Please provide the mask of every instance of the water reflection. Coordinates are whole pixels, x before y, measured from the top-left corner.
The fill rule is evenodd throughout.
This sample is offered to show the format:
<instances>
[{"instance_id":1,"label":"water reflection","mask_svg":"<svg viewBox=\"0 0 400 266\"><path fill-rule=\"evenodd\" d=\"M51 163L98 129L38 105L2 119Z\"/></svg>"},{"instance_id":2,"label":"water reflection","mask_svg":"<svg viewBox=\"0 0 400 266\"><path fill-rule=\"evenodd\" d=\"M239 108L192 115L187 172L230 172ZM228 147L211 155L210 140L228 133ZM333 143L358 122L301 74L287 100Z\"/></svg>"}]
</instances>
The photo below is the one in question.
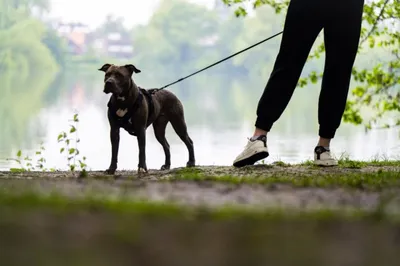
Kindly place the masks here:
<instances>
[{"instance_id":1,"label":"water reflection","mask_svg":"<svg viewBox=\"0 0 400 266\"><path fill-rule=\"evenodd\" d=\"M68 120L72 117L74 110L78 110L80 117L79 132L81 153L86 156L90 169L104 169L108 166L110 158L109 126L106 116L106 105L109 96L102 94L102 74L95 71L89 75L75 73L63 74L53 78L43 75L34 79L21 80L11 75L2 75L3 86L1 90L2 95L0 109L1 136L0 151L0 169L5 170L14 165L4 159L11 156L20 148L33 153L41 141L45 142L47 163L49 167L65 168L66 160L59 154L58 133L68 128ZM253 129L255 108L264 85L263 81L255 82L202 74L169 88L179 96L185 107L185 114L190 136L194 140L197 164L206 165L231 165L233 159L245 144ZM316 134L318 130L317 115L318 86L312 86L307 88L297 89L287 109L274 127L269 137L271 156L266 162L280 160L292 163L311 159L313 148L317 140ZM333 151L337 156L346 151L353 159L370 159L378 155L384 155L394 158L400 151L398 133L394 130L382 130L365 133L362 127L344 124L339 130L333 144ZM135 169L137 165L138 150L136 139L122 130L119 163L119 169ZM167 137L171 147L172 167L185 166L187 159L187 150L170 125L167 128ZM164 160L163 150L154 137L152 126L148 130L147 158L149 168L159 168ZM144 75L137 75L137 83L144 87L155 87L165 84L155 84L154 80Z\"/></svg>"}]
</instances>

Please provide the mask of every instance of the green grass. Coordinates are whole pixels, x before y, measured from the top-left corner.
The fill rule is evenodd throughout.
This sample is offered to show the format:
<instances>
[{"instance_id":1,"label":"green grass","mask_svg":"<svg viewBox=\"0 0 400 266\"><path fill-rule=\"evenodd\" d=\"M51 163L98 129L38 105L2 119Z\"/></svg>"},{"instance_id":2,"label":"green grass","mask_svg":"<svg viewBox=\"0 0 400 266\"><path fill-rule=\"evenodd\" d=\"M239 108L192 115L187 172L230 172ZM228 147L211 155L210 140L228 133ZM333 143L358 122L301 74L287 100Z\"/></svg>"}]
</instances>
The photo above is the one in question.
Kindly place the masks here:
<instances>
[{"instance_id":1,"label":"green grass","mask_svg":"<svg viewBox=\"0 0 400 266\"><path fill-rule=\"evenodd\" d=\"M326 168L313 166L311 162L306 162L302 164L292 165L281 162L276 162L272 164L240 168L214 166L210 167L204 167L184 168L174 169L168 172L162 172L156 171L150 172L151 179L163 182L183 181L202 182L219 182L233 184L257 184L261 185L284 184L291 185L297 187L319 187L323 188L340 187L359 189L380 190L385 188L400 187L400 161L381 160L361 161L356 161L345 158L340 158L338 167L330 167ZM57 180L57 172L54 176L50 174L47 176L38 172L28 172L21 175L31 176L32 179L40 179ZM101 173L89 173L85 180L95 179L110 182L114 181L114 176L106 176ZM120 172L116 175L122 175L125 179L137 181L138 177L129 173ZM18 175L22 173L14 173L10 172L8 176ZM144 177L143 181L146 181L146 177ZM62 179L66 177L59 177Z\"/></svg>"},{"instance_id":2,"label":"green grass","mask_svg":"<svg viewBox=\"0 0 400 266\"><path fill-rule=\"evenodd\" d=\"M338 160L338 167L342 168L346 168L359 169L365 167L380 167L387 166L396 167L400 167L400 160L390 160L386 158L385 157L381 158L378 157L368 161L351 160L348 156L344 155L342 155ZM305 166L309 166L318 167L313 165L313 161L312 160L308 160L300 164L300 165Z\"/></svg>"},{"instance_id":3,"label":"green grass","mask_svg":"<svg viewBox=\"0 0 400 266\"><path fill-rule=\"evenodd\" d=\"M304 173L294 174L289 172L279 173L268 175L263 175L259 173L255 174L248 174L243 176L225 175L215 176L217 175L210 175L200 169L196 169L192 171L184 169L186 170L180 170L172 176L165 179L167 181L179 181L214 182L223 182L233 184L259 184L263 185L276 184L286 184L298 187L342 187L362 189L379 190L385 188L396 187L400 187L400 171L389 171L379 170L376 172L354 173L355 172L345 173L341 172L337 173L325 173L321 174L317 173Z\"/></svg>"}]
</instances>

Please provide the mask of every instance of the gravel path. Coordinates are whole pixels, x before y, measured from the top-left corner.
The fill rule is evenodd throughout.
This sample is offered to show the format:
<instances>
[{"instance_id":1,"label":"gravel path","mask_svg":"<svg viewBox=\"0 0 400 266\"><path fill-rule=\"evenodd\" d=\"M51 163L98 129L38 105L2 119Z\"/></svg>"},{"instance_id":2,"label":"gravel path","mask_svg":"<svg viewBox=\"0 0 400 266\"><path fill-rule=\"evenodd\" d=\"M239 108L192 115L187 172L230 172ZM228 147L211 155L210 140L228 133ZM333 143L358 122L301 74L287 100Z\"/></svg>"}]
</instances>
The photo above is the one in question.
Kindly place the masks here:
<instances>
[{"instance_id":1,"label":"gravel path","mask_svg":"<svg viewBox=\"0 0 400 266\"><path fill-rule=\"evenodd\" d=\"M81 197L89 194L98 197L118 198L123 197L127 200L147 200L163 202L168 201L186 205L195 206L204 205L210 207L218 207L226 204L250 207L276 207L312 210L321 208L328 209L354 209L371 211L376 209L384 199L386 203L386 210L391 213L400 213L400 187L395 187L378 191L373 191L362 189L337 188L294 187L288 184L232 184L227 182L195 181L182 180L178 181L159 182L181 173L188 173L186 168L167 171L150 170L149 174L138 177L135 172L122 171L117 174L117 180L105 176L100 172L89 172L89 179L79 181L70 174L65 172L43 173L26 173L18 174L6 172L0 172L0 188L12 192L31 190L45 194L55 191L69 197ZM335 168L329 168L325 169L301 166L269 166L247 167L239 170L231 167L201 167L190 171L215 176L261 176L265 177L290 176L301 178L305 176L344 175L354 173L362 174L383 171L393 171L400 174L400 167L391 167Z\"/></svg>"}]
</instances>

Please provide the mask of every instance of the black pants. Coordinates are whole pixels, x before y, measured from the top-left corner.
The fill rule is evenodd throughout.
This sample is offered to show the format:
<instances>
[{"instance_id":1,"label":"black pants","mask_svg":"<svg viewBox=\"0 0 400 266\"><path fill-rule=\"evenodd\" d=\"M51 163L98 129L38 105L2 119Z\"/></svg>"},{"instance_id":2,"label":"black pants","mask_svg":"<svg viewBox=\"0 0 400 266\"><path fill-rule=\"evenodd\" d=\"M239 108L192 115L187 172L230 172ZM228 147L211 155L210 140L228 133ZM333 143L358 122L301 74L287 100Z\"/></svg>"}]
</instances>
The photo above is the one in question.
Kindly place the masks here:
<instances>
[{"instance_id":1,"label":"black pants","mask_svg":"<svg viewBox=\"0 0 400 266\"><path fill-rule=\"evenodd\" d=\"M324 28L325 58L325 66L323 76L318 108L319 136L325 138L333 138L341 122L347 99L352 70L359 43L364 0L291 0L287 13L279 52L275 62L273 70L258 105L257 112L256 127L270 132L273 123L279 119L289 102L295 89L310 51L320 31Z\"/></svg>"}]
</instances>

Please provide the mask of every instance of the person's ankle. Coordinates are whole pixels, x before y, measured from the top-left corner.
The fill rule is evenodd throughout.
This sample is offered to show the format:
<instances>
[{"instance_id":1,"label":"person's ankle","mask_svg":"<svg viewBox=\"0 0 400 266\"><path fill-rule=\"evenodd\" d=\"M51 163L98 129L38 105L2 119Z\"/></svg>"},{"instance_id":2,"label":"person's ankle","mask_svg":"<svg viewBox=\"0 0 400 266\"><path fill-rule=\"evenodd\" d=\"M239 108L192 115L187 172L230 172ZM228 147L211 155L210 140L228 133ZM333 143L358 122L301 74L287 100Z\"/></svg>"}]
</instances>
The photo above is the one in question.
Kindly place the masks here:
<instances>
[{"instance_id":1,"label":"person's ankle","mask_svg":"<svg viewBox=\"0 0 400 266\"><path fill-rule=\"evenodd\" d=\"M256 139L257 138L260 136L267 136L267 134L268 132L264 130L257 128L255 128L255 130L253 134L252 138Z\"/></svg>"},{"instance_id":2,"label":"person's ankle","mask_svg":"<svg viewBox=\"0 0 400 266\"><path fill-rule=\"evenodd\" d=\"M324 138L320 137L318 142L317 145L317 146L321 146L324 147L324 148L329 150L330 144L331 139Z\"/></svg>"},{"instance_id":3,"label":"person's ankle","mask_svg":"<svg viewBox=\"0 0 400 266\"><path fill-rule=\"evenodd\" d=\"M264 134L262 135L253 135L250 139L251 141L255 141L256 140L261 138L259 137L265 137L266 140L266 135Z\"/></svg>"}]
</instances>

